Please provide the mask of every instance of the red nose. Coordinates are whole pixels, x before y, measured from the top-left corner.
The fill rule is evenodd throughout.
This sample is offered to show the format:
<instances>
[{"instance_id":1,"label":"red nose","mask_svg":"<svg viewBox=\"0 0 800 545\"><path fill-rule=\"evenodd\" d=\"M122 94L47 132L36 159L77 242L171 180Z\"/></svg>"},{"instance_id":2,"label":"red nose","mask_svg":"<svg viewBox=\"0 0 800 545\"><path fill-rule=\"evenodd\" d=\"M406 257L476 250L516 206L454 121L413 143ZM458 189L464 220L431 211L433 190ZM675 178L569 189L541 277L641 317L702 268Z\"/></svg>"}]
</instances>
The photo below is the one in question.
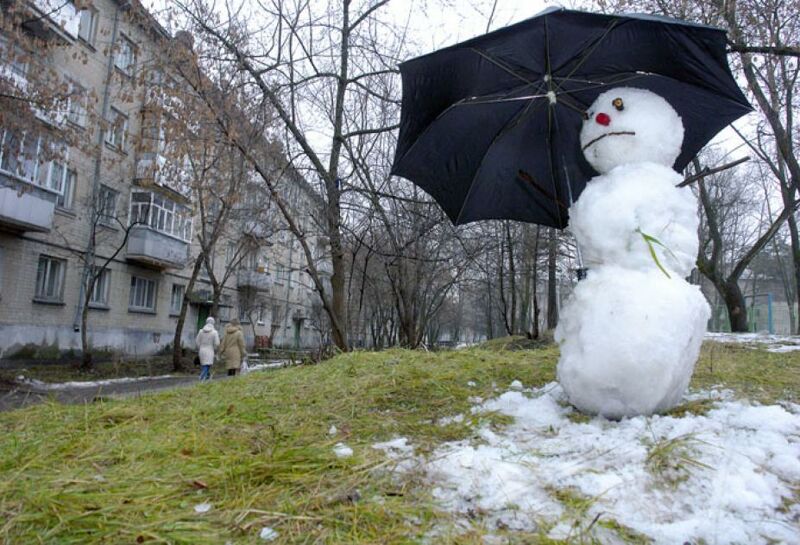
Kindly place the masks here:
<instances>
[{"instance_id":1,"label":"red nose","mask_svg":"<svg viewBox=\"0 0 800 545\"><path fill-rule=\"evenodd\" d=\"M609 125L611 120L609 116L605 113L598 113L595 118L596 122L604 126L608 126Z\"/></svg>"}]
</instances>

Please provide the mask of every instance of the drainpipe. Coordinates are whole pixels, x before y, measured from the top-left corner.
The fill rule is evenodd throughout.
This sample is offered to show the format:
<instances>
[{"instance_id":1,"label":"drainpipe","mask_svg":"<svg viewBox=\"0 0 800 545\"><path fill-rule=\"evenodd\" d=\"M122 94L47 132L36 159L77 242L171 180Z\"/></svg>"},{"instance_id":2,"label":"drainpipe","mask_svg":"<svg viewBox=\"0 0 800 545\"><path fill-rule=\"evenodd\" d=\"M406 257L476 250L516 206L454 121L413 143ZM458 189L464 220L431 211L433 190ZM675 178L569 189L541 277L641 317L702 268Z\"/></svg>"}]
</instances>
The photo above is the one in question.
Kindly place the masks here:
<instances>
[{"instance_id":1,"label":"drainpipe","mask_svg":"<svg viewBox=\"0 0 800 545\"><path fill-rule=\"evenodd\" d=\"M73 326L74 332L80 332L81 318L85 296L85 292L91 268L94 261L95 243L94 228L90 232L86 251L78 298ZM110 105L110 87L113 73L115 50L118 33L120 8L118 4L115 9L110 49L101 109L102 120L107 121ZM98 133L97 144L97 149L92 180L92 188L90 204L91 209L90 226L96 226L98 211L96 205L100 188L100 175L102 162L103 144L105 130L101 127Z\"/></svg>"}]
</instances>

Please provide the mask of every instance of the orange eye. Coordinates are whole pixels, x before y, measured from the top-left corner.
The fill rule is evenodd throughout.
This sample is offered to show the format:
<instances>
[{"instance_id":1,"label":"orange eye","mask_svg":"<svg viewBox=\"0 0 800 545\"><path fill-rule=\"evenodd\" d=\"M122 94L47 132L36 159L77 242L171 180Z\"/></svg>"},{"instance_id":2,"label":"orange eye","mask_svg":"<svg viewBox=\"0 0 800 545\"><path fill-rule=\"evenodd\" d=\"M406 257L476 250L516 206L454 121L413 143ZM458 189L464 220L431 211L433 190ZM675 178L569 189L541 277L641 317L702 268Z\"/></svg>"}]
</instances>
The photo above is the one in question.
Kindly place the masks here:
<instances>
[{"instance_id":1,"label":"orange eye","mask_svg":"<svg viewBox=\"0 0 800 545\"><path fill-rule=\"evenodd\" d=\"M620 111L624 110L624 106L622 98L618 97L614 99L613 99L612 103L613 107L619 111Z\"/></svg>"}]
</instances>

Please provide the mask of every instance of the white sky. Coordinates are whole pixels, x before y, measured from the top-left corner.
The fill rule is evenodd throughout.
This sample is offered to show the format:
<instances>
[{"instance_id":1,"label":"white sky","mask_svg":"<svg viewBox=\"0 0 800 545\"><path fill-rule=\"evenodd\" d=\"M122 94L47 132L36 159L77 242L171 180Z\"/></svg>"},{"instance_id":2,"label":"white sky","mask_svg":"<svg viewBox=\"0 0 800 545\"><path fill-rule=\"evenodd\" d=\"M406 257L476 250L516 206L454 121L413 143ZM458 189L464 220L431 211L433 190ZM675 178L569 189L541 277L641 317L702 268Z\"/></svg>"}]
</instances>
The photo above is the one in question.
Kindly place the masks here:
<instances>
[{"instance_id":1,"label":"white sky","mask_svg":"<svg viewBox=\"0 0 800 545\"><path fill-rule=\"evenodd\" d=\"M494 0L393 0L382 9L385 17L387 15L399 25L408 25L410 43L414 44L412 50L419 54L424 54L485 33L493 6ZM581 5L587 5L588 1L574 0L557 1L549 0L497 0L491 20L490 30L495 30L533 16L549 6L562 5L579 9ZM748 154L748 150L742 146L741 140L730 128L726 128L711 142L718 145L728 153L726 160L730 161ZM311 131L317 134L309 135L315 147L325 155L324 151L330 144L328 135ZM169 5L170 0L144 0L146 6L156 12ZM753 126L755 118L752 114L737 121L736 125L744 130Z\"/></svg>"}]
</instances>

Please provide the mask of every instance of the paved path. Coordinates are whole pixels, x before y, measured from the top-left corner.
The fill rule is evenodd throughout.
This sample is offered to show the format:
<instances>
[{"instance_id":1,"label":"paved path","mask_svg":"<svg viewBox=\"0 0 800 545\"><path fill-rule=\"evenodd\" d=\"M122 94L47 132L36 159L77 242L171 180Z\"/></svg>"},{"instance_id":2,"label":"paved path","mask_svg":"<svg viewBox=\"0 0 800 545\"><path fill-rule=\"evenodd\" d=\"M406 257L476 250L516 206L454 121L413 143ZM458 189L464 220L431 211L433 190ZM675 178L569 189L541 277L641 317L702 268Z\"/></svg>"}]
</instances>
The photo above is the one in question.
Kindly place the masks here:
<instances>
[{"instance_id":1,"label":"paved path","mask_svg":"<svg viewBox=\"0 0 800 545\"><path fill-rule=\"evenodd\" d=\"M172 376L168 377L145 377L141 380L98 385L94 384L83 386L73 386L57 389L41 387L35 384L0 382L0 411L8 411L51 400L67 404L78 404L92 402L99 399L114 399L137 396L155 391L194 386L199 383L197 376ZM259 365L255 370L259 371L274 368L284 367L287 362L270 362ZM230 378L223 374L218 374L213 375L213 380L224 380Z\"/></svg>"}]
</instances>

